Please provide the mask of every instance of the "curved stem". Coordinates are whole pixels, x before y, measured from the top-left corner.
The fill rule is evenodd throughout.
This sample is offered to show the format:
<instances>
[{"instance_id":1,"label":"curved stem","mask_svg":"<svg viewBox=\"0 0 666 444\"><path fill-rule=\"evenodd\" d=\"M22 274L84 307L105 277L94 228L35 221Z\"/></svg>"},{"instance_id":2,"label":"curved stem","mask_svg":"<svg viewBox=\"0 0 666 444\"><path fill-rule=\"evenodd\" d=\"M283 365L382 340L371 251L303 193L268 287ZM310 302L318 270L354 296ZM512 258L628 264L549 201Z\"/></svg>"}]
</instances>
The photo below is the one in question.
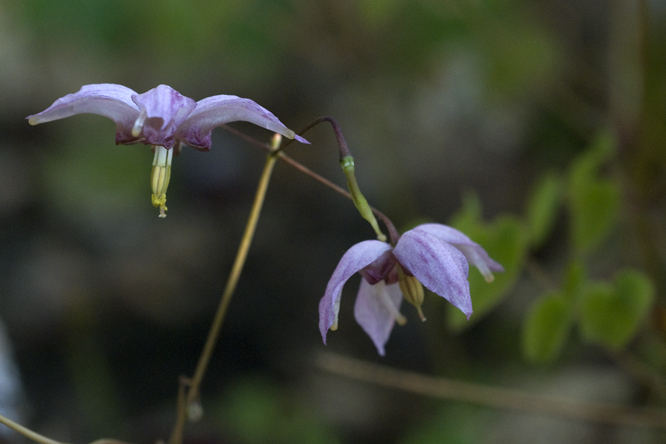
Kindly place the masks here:
<instances>
[{"instance_id":1,"label":"curved stem","mask_svg":"<svg viewBox=\"0 0 666 444\"><path fill-rule=\"evenodd\" d=\"M310 169L287 155L283 151L287 146L293 142L293 139L289 139L277 150L277 154L281 160L292 166L326 186L353 201L351 194L346 190L320 175ZM387 216L374 207L370 206L370 208L375 215L380 218L387 228L392 244L396 244L400 236L395 226ZM270 146L255 139L227 125L222 125L222 127L233 134L258 147L266 150L271 151ZM316 120L297 133L302 135L309 130L321 122L333 120L331 117L324 116ZM338 139L340 152L342 153L344 149L343 147L347 147L344 137ZM336 139L341 133L338 126L333 127L337 128L336 133ZM347 151L350 155L348 148Z\"/></svg>"},{"instance_id":2,"label":"curved stem","mask_svg":"<svg viewBox=\"0 0 666 444\"><path fill-rule=\"evenodd\" d=\"M278 153L281 160L333 190L353 201L351 194L348 191L320 175L282 152ZM396 228L390 219L383 213L374 207L370 206L372 211L385 225L388 229L392 244L395 245L399 238L399 234Z\"/></svg>"},{"instance_id":3,"label":"curved stem","mask_svg":"<svg viewBox=\"0 0 666 444\"><path fill-rule=\"evenodd\" d=\"M334 130L339 150L339 157L340 161L345 157L352 156L340 127L336 120L332 117L328 116L322 116L314 121L308 125L298 133L300 136L315 126L322 122L326 122L330 123ZM293 142L293 139L288 141L277 150L279 152L283 151L289 144Z\"/></svg>"},{"instance_id":4,"label":"curved stem","mask_svg":"<svg viewBox=\"0 0 666 444\"><path fill-rule=\"evenodd\" d=\"M37 433L9 419L4 416L0 415L0 422L10 428L31 440L41 444L64 444L58 441L53 440Z\"/></svg>"},{"instance_id":5,"label":"curved stem","mask_svg":"<svg viewBox=\"0 0 666 444\"><path fill-rule=\"evenodd\" d=\"M184 403L179 403L176 424L169 440L170 444L182 444L182 434L187 415L187 411L193 403L197 402L199 397L199 389L218 339L223 322L229 305L242 271L256 227L274 166L278 157L277 152L273 151L268 156L264 167L251 211L239 249L223 294L193 376L189 382L189 387Z\"/></svg>"}]
</instances>

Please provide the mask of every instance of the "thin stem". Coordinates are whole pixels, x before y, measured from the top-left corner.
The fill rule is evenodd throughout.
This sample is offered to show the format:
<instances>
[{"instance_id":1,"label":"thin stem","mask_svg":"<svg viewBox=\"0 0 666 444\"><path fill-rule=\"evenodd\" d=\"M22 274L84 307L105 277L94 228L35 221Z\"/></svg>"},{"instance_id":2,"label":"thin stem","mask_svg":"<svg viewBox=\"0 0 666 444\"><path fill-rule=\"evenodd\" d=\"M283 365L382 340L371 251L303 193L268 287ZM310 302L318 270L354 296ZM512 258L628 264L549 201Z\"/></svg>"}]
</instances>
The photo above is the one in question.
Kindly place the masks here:
<instances>
[{"instance_id":1,"label":"thin stem","mask_svg":"<svg viewBox=\"0 0 666 444\"><path fill-rule=\"evenodd\" d=\"M315 126L322 122L326 122L330 123L334 130L339 150L339 158L341 162L344 157L353 157L349 148L339 125L336 120L332 117L328 116L322 116L311 123L298 133L300 136ZM279 152L283 151L292 141L293 139L286 143L277 150Z\"/></svg>"},{"instance_id":2,"label":"thin stem","mask_svg":"<svg viewBox=\"0 0 666 444\"><path fill-rule=\"evenodd\" d=\"M179 409L175 426L169 441L172 444L181 444L183 430L186 419L188 407L193 403L198 401L199 395L199 389L218 339L221 328L230 302L240 277L257 224L268 186L273 169L278 156L273 152L268 155L261 177L249 218L228 280L206 341L195 370L194 374L189 383L189 389L187 393L186 402Z\"/></svg>"},{"instance_id":3,"label":"thin stem","mask_svg":"<svg viewBox=\"0 0 666 444\"><path fill-rule=\"evenodd\" d=\"M325 178L287 155L280 151L279 156L281 160L287 163L303 173L313 178L319 182L351 200L353 200L351 195L348 191ZM370 206L373 213L379 218L380 218L387 228L391 239L391 243L395 245L399 238L399 234L395 226L389 218L383 213L374 207Z\"/></svg>"},{"instance_id":4,"label":"thin stem","mask_svg":"<svg viewBox=\"0 0 666 444\"><path fill-rule=\"evenodd\" d=\"M0 415L0 422L8 427L21 434L27 438L32 440L38 443L45 444L64 444L60 442L49 438L48 438L33 431L9 419L2 415Z\"/></svg>"},{"instance_id":5,"label":"thin stem","mask_svg":"<svg viewBox=\"0 0 666 444\"><path fill-rule=\"evenodd\" d=\"M627 407L609 404L561 399L516 390L500 388L442 378L437 378L366 362L330 353L322 353L317 363L320 368L335 374L379 385L422 395L477 404L490 407L520 411L526 413L561 417L578 420L666 429L666 410L653 408L637 407Z\"/></svg>"},{"instance_id":6,"label":"thin stem","mask_svg":"<svg viewBox=\"0 0 666 444\"><path fill-rule=\"evenodd\" d=\"M346 190L320 175L310 169L287 155L283 151L289 144L293 142L293 138L285 142L279 149L277 153L280 159L307 175L340 194L353 201L351 194ZM387 216L374 207L370 206L370 208L375 215L382 220L389 232L392 245L396 244L400 236L395 226ZM260 148L270 151L272 149L267 145L227 125L222 125L226 130L252 144ZM329 121L330 117L321 117L310 124L297 134L302 135L316 125L324 121ZM347 146L343 136L342 141L345 147ZM336 133L336 138L339 131L339 127Z\"/></svg>"}]
</instances>

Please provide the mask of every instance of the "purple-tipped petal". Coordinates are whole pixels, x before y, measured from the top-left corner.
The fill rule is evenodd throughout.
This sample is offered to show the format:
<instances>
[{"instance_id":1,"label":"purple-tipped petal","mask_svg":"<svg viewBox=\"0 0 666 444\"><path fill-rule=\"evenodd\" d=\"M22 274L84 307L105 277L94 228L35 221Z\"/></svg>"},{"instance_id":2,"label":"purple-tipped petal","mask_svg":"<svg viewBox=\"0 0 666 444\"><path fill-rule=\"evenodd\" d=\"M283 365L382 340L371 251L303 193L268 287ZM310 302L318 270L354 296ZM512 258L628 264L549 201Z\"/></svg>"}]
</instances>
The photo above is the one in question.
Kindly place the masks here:
<instances>
[{"instance_id":1,"label":"purple-tipped petal","mask_svg":"<svg viewBox=\"0 0 666 444\"><path fill-rule=\"evenodd\" d=\"M486 251L478 244L474 242L467 236L461 232L451 227L442 224L431 223L420 225L410 231L425 232L435 236L446 242L452 244L464 254L470 264L476 266L487 281L492 281L492 271L497 272L504 272L503 266L489 257Z\"/></svg>"},{"instance_id":2,"label":"purple-tipped petal","mask_svg":"<svg viewBox=\"0 0 666 444\"><path fill-rule=\"evenodd\" d=\"M326 336L329 329L336 323L338 313L341 294L344 285L350 277L380 257L385 252L391 249L390 245L381 241L371 240L367 240L354 245L344 254L329 281L324 295L319 304L319 328L324 344L326 344Z\"/></svg>"},{"instance_id":3,"label":"purple-tipped petal","mask_svg":"<svg viewBox=\"0 0 666 444\"><path fill-rule=\"evenodd\" d=\"M174 135L179 126L184 122L197 105L193 99L186 97L167 85L160 85L144 93L132 95L132 99L139 108L143 122L138 122L135 133L141 131L147 144L160 145L169 148L173 147L175 142Z\"/></svg>"},{"instance_id":4,"label":"purple-tipped petal","mask_svg":"<svg viewBox=\"0 0 666 444\"><path fill-rule=\"evenodd\" d=\"M115 84L92 84L83 86L78 92L67 95L57 100L46 110L28 117L30 125L34 125L64 118L79 114L87 113L99 115L113 120L116 124L116 143L130 143L138 141L138 137L132 136L131 132L134 122L139 115L139 109L131 99L136 92L124 86Z\"/></svg>"},{"instance_id":5,"label":"purple-tipped petal","mask_svg":"<svg viewBox=\"0 0 666 444\"><path fill-rule=\"evenodd\" d=\"M297 141L304 144L310 144L310 142L301 136L296 134L294 138Z\"/></svg>"},{"instance_id":6,"label":"purple-tipped petal","mask_svg":"<svg viewBox=\"0 0 666 444\"><path fill-rule=\"evenodd\" d=\"M453 246L425 230L414 229L403 234L393 251L400 264L416 277L419 281L429 289L447 300L462 311L468 318L473 313L468 280L468 263L463 253Z\"/></svg>"},{"instance_id":7,"label":"purple-tipped petal","mask_svg":"<svg viewBox=\"0 0 666 444\"><path fill-rule=\"evenodd\" d=\"M382 280L373 286L362 278L354 308L355 319L372 340L381 356L385 355L385 347L395 323L395 316L399 311L402 300L402 294L398 284L386 285Z\"/></svg>"},{"instance_id":8,"label":"purple-tipped petal","mask_svg":"<svg viewBox=\"0 0 666 444\"><path fill-rule=\"evenodd\" d=\"M195 109L178 129L176 137L192 147L209 151L211 143L211 133L214 128L233 121L246 121L280 134L290 139L296 138L299 142L308 143L304 138L296 136L294 132L281 123L271 112L251 100L229 95L218 95L199 100Z\"/></svg>"}]
</instances>

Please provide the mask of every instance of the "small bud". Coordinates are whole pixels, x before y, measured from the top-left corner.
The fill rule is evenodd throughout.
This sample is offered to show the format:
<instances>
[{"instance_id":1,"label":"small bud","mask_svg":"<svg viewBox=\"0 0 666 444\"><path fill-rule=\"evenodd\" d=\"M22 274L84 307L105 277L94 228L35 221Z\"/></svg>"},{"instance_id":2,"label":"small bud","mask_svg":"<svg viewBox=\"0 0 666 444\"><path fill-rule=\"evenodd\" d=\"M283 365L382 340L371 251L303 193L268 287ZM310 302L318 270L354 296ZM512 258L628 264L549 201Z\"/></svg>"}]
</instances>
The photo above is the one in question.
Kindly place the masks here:
<instances>
[{"instance_id":1,"label":"small bud","mask_svg":"<svg viewBox=\"0 0 666 444\"><path fill-rule=\"evenodd\" d=\"M198 422L203 416L204 411L202 406L199 400L196 400L188 405L187 411L187 415L188 419L191 423Z\"/></svg>"},{"instance_id":2,"label":"small bud","mask_svg":"<svg viewBox=\"0 0 666 444\"><path fill-rule=\"evenodd\" d=\"M160 209L160 213L159 217L164 218L167 210L166 203L166 193L170 178L171 166L173 154L173 149L168 150L162 146L154 146L155 154L152 166L151 178L152 194L151 198L153 206Z\"/></svg>"},{"instance_id":3,"label":"small bud","mask_svg":"<svg viewBox=\"0 0 666 444\"><path fill-rule=\"evenodd\" d=\"M355 173L354 160L352 156L346 156L340 162L344 173L347 178L347 184L354 203L361 216L369 222L377 235L377 238L381 241L386 241L386 236L381 231L378 225L378 223L367 201L361 192L355 177Z\"/></svg>"},{"instance_id":4,"label":"small bud","mask_svg":"<svg viewBox=\"0 0 666 444\"><path fill-rule=\"evenodd\" d=\"M278 133L275 133L271 139L271 148L272 150L276 150L280 147L282 139L282 135ZM293 134L293 131L289 131L292 133ZM293 136L291 137L293 140Z\"/></svg>"},{"instance_id":5,"label":"small bud","mask_svg":"<svg viewBox=\"0 0 666 444\"><path fill-rule=\"evenodd\" d=\"M405 300L416 307L421 320L425 321L426 319L422 311L421 306L424 300L424 292L423 287L416 277L406 274L402 267L398 264L397 268L399 277L399 285Z\"/></svg>"}]
</instances>

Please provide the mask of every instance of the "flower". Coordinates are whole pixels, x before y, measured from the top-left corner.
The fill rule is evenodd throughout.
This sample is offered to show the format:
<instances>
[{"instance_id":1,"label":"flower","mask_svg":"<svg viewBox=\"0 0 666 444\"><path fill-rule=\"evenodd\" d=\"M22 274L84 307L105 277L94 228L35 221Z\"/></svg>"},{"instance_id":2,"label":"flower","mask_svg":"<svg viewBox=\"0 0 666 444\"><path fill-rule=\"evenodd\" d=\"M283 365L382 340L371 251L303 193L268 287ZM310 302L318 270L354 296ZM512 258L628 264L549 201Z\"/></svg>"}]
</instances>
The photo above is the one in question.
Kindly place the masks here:
<instances>
[{"instance_id":1,"label":"flower","mask_svg":"<svg viewBox=\"0 0 666 444\"><path fill-rule=\"evenodd\" d=\"M128 87L115 84L93 84L84 86L76 93L67 95L57 100L46 110L28 117L29 123L35 125L84 113L98 114L116 122L116 144L139 144L152 145L155 153L151 180L153 206L160 208L160 217L166 217L166 194L174 149L179 150L181 142L201 151L210 151L212 130L220 125L234 121L247 121L303 143L310 143L282 124L272 113L251 100L229 95L219 95L206 98L197 102L182 95L168 85L160 85L140 95Z\"/></svg>"},{"instance_id":2,"label":"flower","mask_svg":"<svg viewBox=\"0 0 666 444\"><path fill-rule=\"evenodd\" d=\"M419 307L423 298L422 284L457 307L469 318L473 311L468 280L468 262L476 266L488 283L493 280L492 271L499 272L505 271L501 265L489 257L485 250L460 231L446 225L432 223L420 225L404 233L394 247L387 243L375 240L367 240L354 245L343 256L330 279L324 295L319 304L319 328L325 345L328 329L337 330L340 301L343 286L352 275L358 272L363 276L354 307L355 318L374 343L380 355L385 355L384 347L395 323L404 324L406 320L399 310L403 297L416 306L423 321L424 319Z\"/></svg>"}]
</instances>

